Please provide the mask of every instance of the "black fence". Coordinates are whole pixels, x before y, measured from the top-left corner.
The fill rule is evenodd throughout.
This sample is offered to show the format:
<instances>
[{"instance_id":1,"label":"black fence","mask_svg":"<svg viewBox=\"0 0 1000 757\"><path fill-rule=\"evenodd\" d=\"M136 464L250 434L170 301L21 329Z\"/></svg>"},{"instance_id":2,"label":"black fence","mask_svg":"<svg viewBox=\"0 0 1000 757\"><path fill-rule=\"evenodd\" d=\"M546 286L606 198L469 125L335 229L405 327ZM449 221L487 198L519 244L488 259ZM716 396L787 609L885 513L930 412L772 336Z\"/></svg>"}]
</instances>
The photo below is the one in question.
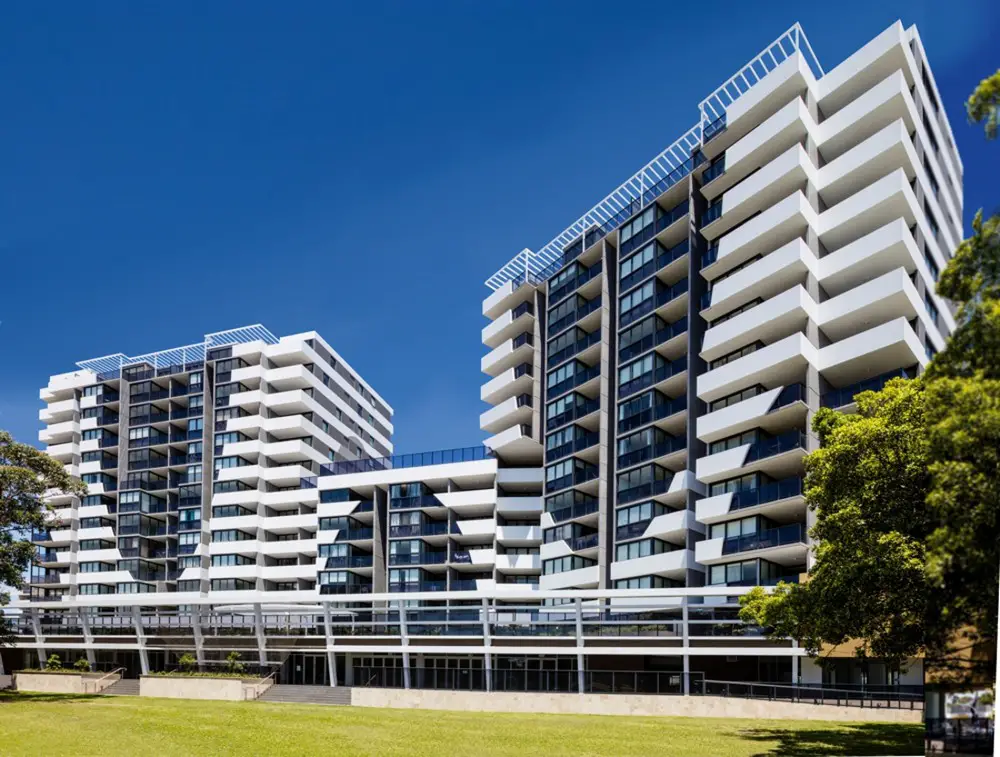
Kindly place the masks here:
<instances>
[{"instance_id":1,"label":"black fence","mask_svg":"<svg viewBox=\"0 0 1000 757\"><path fill-rule=\"evenodd\" d=\"M846 688L818 685L804 685L703 680L700 690L691 692L708 696L714 696L774 700L867 708L880 708L922 710L924 702L923 687L860 687Z\"/></svg>"}]
</instances>

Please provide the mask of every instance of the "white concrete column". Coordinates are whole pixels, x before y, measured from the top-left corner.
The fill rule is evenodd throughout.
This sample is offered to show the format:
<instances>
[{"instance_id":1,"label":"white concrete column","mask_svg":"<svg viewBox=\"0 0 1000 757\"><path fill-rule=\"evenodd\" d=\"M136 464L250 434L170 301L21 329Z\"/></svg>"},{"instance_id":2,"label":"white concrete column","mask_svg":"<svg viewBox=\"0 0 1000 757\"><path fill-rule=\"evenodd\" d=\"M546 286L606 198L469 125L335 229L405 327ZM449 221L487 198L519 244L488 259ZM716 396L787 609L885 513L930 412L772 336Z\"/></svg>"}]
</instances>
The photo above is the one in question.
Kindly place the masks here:
<instances>
[{"instance_id":1,"label":"white concrete column","mask_svg":"<svg viewBox=\"0 0 1000 757\"><path fill-rule=\"evenodd\" d=\"M397 599L396 603L399 619L403 665L404 688L408 690L411 686L410 669L410 658L408 650L409 641L408 636L405 607L405 602Z\"/></svg>"},{"instance_id":2,"label":"white concrete column","mask_svg":"<svg viewBox=\"0 0 1000 757\"><path fill-rule=\"evenodd\" d=\"M578 680L578 693L583 695L585 686L585 657L583 653L583 636L582 613L582 599L578 597L575 600L575 628L578 672L577 676Z\"/></svg>"},{"instance_id":3,"label":"white concrete column","mask_svg":"<svg viewBox=\"0 0 1000 757\"><path fill-rule=\"evenodd\" d=\"M797 655L793 655L791 659L792 685L797 685L800 680L800 665L799 663L800 659ZM798 644L797 640L793 639L791 641L791 645L793 649L798 649Z\"/></svg>"},{"instance_id":4,"label":"white concrete column","mask_svg":"<svg viewBox=\"0 0 1000 757\"><path fill-rule=\"evenodd\" d=\"M326 645L326 651L328 667L330 686L335 688L338 684L337 680L336 659L333 647L332 628L332 621L330 607L329 603L323 603L324 617L324 626Z\"/></svg>"},{"instance_id":5,"label":"white concrete column","mask_svg":"<svg viewBox=\"0 0 1000 757\"><path fill-rule=\"evenodd\" d=\"M689 646L689 612L688 597L684 596L681 601L682 617L682 646L684 650L682 657L682 691L685 696L690 695L690 656L687 651Z\"/></svg>"},{"instance_id":6,"label":"white concrete column","mask_svg":"<svg viewBox=\"0 0 1000 757\"><path fill-rule=\"evenodd\" d=\"M195 606L190 614L192 628L195 645L195 650L196 658L199 670L205 665L204 648L204 641L201 620L201 606Z\"/></svg>"},{"instance_id":7,"label":"white concrete column","mask_svg":"<svg viewBox=\"0 0 1000 757\"><path fill-rule=\"evenodd\" d=\"M254 626L258 649L259 657L259 664L262 668L266 666L267 662L266 651L266 641L263 617L262 608L260 603L253 604L254 618Z\"/></svg>"},{"instance_id":8,"label":"white concrete column","mask_svg":"<svg viewBox=\"0 0 1000 757\"><path fill-rule=\"evenodd\" d=\"M484 652L485 690L488 692L492 691L492 683L491 676L492 670L490 646L491 648L490 621L490 606L489 599L485 597L482 600L482 621Z\"/></svg>"},{"instance_id":9,"label":"white concrete column","mask_svg":"<svg viewBox=\"0 0 1000 757\"><path fill-rule=\"evenodd\" d=\"M40 620L37 609L30 609L29 612L33 630L36 641L39 645L37 649L40 664L39 667L44 669L47 656L45 646L45 639L42 633L41 628Z\"/></svg>"},{"instance_id":10,"label":"white concrete column","mask_svg":"<svg viewBox=\"0 0 1000 757\"><path fill-rule=\"evenodd\" d=\"M86 646L86 656L91 669L96 671L96 658L93 646L94 641L89 621L90 608L78 608L77 613Z\"/></svg>"},{"instance_id":11,"label":"white concrete column","mask_svg":"<svg viewBox=\"0 0 1000 757\"><path fill-rule=\"evenodd\" d=\"M133 619L137 641L139 649L141 673L146 676L150 673L150 669L148 655L145 644L146 640L144 629L142 623L141 608L135 605L132 609Z\"/></svg>"}]
</instances>

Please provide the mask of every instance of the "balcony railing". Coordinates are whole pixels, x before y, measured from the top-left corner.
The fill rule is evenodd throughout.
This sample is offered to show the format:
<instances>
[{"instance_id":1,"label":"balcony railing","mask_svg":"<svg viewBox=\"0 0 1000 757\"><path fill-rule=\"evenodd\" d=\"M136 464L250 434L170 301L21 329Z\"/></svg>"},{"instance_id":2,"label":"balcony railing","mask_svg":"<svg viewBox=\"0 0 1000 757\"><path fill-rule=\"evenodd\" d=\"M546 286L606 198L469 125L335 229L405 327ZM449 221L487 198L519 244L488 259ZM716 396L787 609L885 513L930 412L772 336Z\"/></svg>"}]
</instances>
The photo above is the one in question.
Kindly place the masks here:
<instances>
[{"instance_id":1,"label":"balcony railing","mask_svg":"<svg viewBox=\"0 0 1000 757\"><path fill-rule=\"evenodd\" d=\"M725 131L727 126L726 121L726 113L723 114L703 127L702 134L702 143L706 144L712 139Z\"/></svg>"},{"instance_id":2,"label":"balcony railing","mask_svg":"<svg viewBox=\"0 0 1000 757\"><path fill-rule=\"evenodd\" d=\"M676 299L688 292L689 283L687 276L673 285L660 289L650 298L619 316L619 329L623 328L636 322L646 315Z\"/></svg>"},{"instance_id":3,"label":"balcony railing","mask_svg":"<svg viewBox=\"0 0 1000 757\"><path fill-rule=\"evenodd\" d=\"M636 270L621 278L619 288L622 292L627 291L649 278L654 273L662 269L689 252L690 248L689 239L685 239L676 245L668 249L664 249L656 255L654 259L644 264L640 269Z\"/></svg>"},{"instance_id":4,"label":"balcony railing","mask_svg":"<svg viewBox=\"0 0 1000 757\"><path fill-rule=\"evenodd\" d=\"M599 501L594 497L567 507L549 511L549 514L554 523L559 523L574 519L583 517L598 512L599 508Z\"/></svg>"},{"instance_id":5,"label":"balcony railing","mask_svg":"<svg viewBox=\"0 0 1000 757\"><path fill-rule=\"evenodd\" d=\"M677 398L669 399L664 402L659 402L651 408L646 409L620 420L618 424L618 433L623 434L658 420L669 417L677 413L687 411L687 397L684 395Z\"/></svg>"},{"instance_id":6,"label":"balcony railing","mask_svg":"<svg viewBox=\"0 0 1000 757\"><path fill-rule=\"evenodd\" d=\"M580 470L574 470L571 474L554 479L546 481L545 488L546 493L549 493L570 487L583 484L598 478L599 472L597 465Z\"/></svg>"},{"instance_id":7,"label":"balcony railing","mask_svg":"<svg viewBox=\"0 0 1000 757\"><path fill-rule=\"evenodd\" d=\"M916 375L916 368L905 368L887 372L878 376L860 381L839 389L835 389L824 393L821 398L821 405L825 407L836 408L845 406L853 403L855 395L865 391L881 391L889 381L895 378L913 379Z\"/></svg>"},{"instance_id":8,"label":"balcony railing","mask_svg":"<svg viewBox=\"0 0 1000 757\"><path fill-rule=\"evenodd\" d=\"M576 552L598 547L599 543L599 533L594 533L575 537L566 541L571 551Z\"/></svg>"},{"instance_id":9,"label":"balcony railing","mask_svg":"<svg viewBox=\"0 0 1000 757\"><path fill-rule=\"evenodd\" d=\"M585 335L572 344L549 355L547 361L547 366L551 368L563 362L577 354L600 342L601 338L601 329Z\"/></svg>"},{"instance_id":10,"label":"balcony railing","mask_svg":"<svg viewBox=\"0 0 1000 757\"><path fill-rule=\"evenodd\" d=\"M552 386L547 388L546 396L548 400L552 400L581 385L600 376L600 364L590 367L582 368L578 365L574 375Z\"/></svg>"},{"instance_id":11,"label":"balcony railing","mask_svg":"<svg viewBox=\"0 0 1000 757\"><path fill-rule=\"evenodd\" d=\"M712 203L703 214L701 219L700 228L703 228L721 217L723 210L721 198Z\"/></svg>"},{"instance_id":12,"label":"balcony railing","mask_svg":"<svg viewBox=\"0 0 1000 757\"><path fill-rule=\"evenodd\" d=\"M746 459L746 463L770 457L796 449L806 449L807 443L806 434L798 430L793 430L774 437L763 439L752 444Z\"/></svg>"},{"instance_id":13,"label":"balcony railing","mask_svg":"<svg viewBox=\"0 0 1000 757\"><path fill-rule=\"evenodd\" d=\"M575 405L569 409L557 415L547 418L546 423L546 429L550 431L586 416L600 409L600 398L595 398Z\"/></svg>"},{"instance_id":14,"label":"balcony railing","mask_svg":"<svg viewBox=\"0 0 1000 757\"><path fill-rule=\"evenodd\" d=\"M493 453L488 447L479 446L375 458L363 458L355 460L339 461L320 466L320 475L324 476L373 471L417 467L492 459Z\"/></svg>"},{"instance_id":15,"label":"balcony railing","mask_svg":"<svg viewBox=\"0 0 1000 757\"><path fill-rule=\"evenodd\" d=\"M803 495L803 479L799 477L790 477L776 482L766 484L756 489L734 492L730 502L730 511L739 510Z\"/></svg>"},{"instance_id":16,"label":"balcony railing","mask_svg":"<svg viewBox=\"0 0 1000 757\"><path fill-rule=\"evenodd\" d=\"M390 526L389 533L390 537L409 537L432 536L443 535L448 533L448 523L445 521L432 521L421 524L414 524Z\"/></svg>"},{"instance_id":17,"label":"balcony railing","mask_svg":"<svg viewBox=\"0 0 1000 757\"><path fill-rule=\"evenodd\" d=\"M617 468L624 469L660 457L686 449L686 439L682 437L670 437L654 444L617 456Z\"/></svg>"},{"instance_id":18,"label":"balcony railing","mask_svg":"<svg viewBox=\"0 0 1000 757\"><path fill-rule=\"evenodd\" d=\"M646 388L666 380L687 370L687 357L684 356L666 364L627 382L619 387L618 394L620 399L629 396Z\"/></svg>"},{"instance_id":19,"label":"balcony railing","mask_svg":"<svg viewBox=\"0 0 1000 757\"><path fill-rule=\"evenodd\" d=\"M686 332L688 327L687 316L683 316L677 321L664 327L649 335L620 349L619 356L619 361L627 361L640 356L657 346L666 342Z\"/></svg>"},{"instance_id":20,"label":"balcony railing","mask_svg":"<svg viewBox=\"0 0 1000 757\"><path fill-rule=\"evenodd\" d=\"M599 432L588 432L567 443L546 450L545 461L549 463L596 445L599 443Z\"/></svg>"},{"instance_id":21,"label":"balcony railing","mask_svg":"<svg viewBox=\"0 0 1000 757\"><path fill-rule=\"evenodd\" d=\"M553 305L578 289L601 273L603 269L602 263L598 262L575 277L557 287L549 292L549 304Z\"/></svg>"},{"instance_id":22,"label":"balcony railing","mask_svg":"<svg viewBox=\"0 0 1000 757\"><path fill-rule=\"evenodd\" d=\"M600 296L598 297L587 302L573 311L555 321L551 322L548 327L548 334L552 337L573 324L599 309L602 303Z\"/></svg>"},{"instance_id":23,"label":"balcony railing","mask_svg":"<svg viewBox=\"0 0 1000 757\"><path fill-rule=\"evenodd\" d=\"M640 499L653 496L667 492L673 477L670 474L667 478L655 480L619 491L617 497L617 504L623 504L630 503ZM668 475L671 471L665 471Z\"/></svg>"},{"instance_id":24,"label":"balcony railing","mask_svg":"<svg viewBox=\"0 0 1000 757\"><path fill-rule=\"evenodd\" d=\"M633 250L638 249L644 245L657 234L685 216L689 210L689 201L685 200L669 210L649 224L638 231L627 240L621 244L620 253L621 258L627 255Z\"/></svg>"},{"instance_id":25,"label":"balcony railing","mask_svg":"<svg viewBox=\"0 0 1000 757\"><path fill-rule=\"evenodd\" d=\"M373 555L351 555L349 556L342 556L330 557L326 559L326 569L341 568L367 568L373 566Z\"/></svg>"},{"instance_id":26,"label":"balcony railing","mask_svg":"<svg viewBox=\"0 0 1000 757\"><path fill-rule=\"evenodd\" d=\"M442 551L441 552L425 551L425 552L413 554L389 554L389 566L430 565L445 564L448 559L447 553Z\"/></svg>"},{"instance_id":27,"label":"balcony railing","mask_svg":"<svg viewBox=\"0 0 1000 757\"><path fill-rule=\"evenodd\" d=\"M725 173L725 154L712 163L702 174L702 185L707 184Z\"/></svg>"},{"instance_id":28,"label":"balcony railing","mask_svg":"<svg viewBox=\"0 0 1000 757\"><path fill-rule=\"evenodd\" d=\"M806 528L804 524L796 523L784 526L741 536L723 539L722 554L725 555L766 549L794 544L804 544L806 540Z\"/></svg>"}]
</instances>

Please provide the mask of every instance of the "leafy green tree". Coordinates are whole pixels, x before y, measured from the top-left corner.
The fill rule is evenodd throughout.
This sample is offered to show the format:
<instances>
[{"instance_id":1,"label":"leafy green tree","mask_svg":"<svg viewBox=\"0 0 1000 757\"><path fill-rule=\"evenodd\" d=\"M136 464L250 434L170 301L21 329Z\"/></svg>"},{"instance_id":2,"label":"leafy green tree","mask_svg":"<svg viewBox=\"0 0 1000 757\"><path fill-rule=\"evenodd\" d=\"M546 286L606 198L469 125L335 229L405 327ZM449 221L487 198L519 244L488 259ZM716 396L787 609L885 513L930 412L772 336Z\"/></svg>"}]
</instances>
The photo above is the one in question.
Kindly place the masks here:
<instances>
[{"instance_id":1,"label":"leafy green tree","mask_svg":"<svg viewBox=\"0 0 1000 757\"><path fill-rule=\"evenodd\" d=\"M82 673L90 672L91 668L90 664L87 658L78 658L74 664L74 669Z\"/></svg>"},{"instance_id":2,"label":"leafy green tree","mask_svg":"<svg viewBox=\"0 0 1000 757\"><path fill-rule=\"evenodd\" d=\"M974 123L981 123L985 121L984 127L987 139L993 139L997 136L998 124L998 109L1000 109L1000 69L995 74L981 81L967 101L966 106L969 119Z\"/></svg>"},{"instance_id":3,"label":"leafy green tree","mask_svg":"<svg viewBox=\"0 0 1000 757\"><path fill-rule=\"evenodd\" d=\"M51 654L47 659L44 666L46 670L53 671L62 670L62 665L61 660L59 656L55 654Z\"/></svg>"},{"instance_id":4,"label":"leafy green tree","mask_svg":"<svg viewBox=\"0 0 1000 757\"><path fill-rule=\"evenodd\" d=\"M33 559L35 551L30 541L30 531L45 528L45 515L48 509L44 501L46 490L53 489L80 496L86 495L86 487L77 479L68 474L62 464L31 446L15 442L8 432L0 430L0 587L6 586L21 590L23 586L23 575ZM12 630L9 622L0 615L0 644L12 643ZM0 591L0 607L9 603L10 599L8 592Z\"/></svg>"}]
</instances>

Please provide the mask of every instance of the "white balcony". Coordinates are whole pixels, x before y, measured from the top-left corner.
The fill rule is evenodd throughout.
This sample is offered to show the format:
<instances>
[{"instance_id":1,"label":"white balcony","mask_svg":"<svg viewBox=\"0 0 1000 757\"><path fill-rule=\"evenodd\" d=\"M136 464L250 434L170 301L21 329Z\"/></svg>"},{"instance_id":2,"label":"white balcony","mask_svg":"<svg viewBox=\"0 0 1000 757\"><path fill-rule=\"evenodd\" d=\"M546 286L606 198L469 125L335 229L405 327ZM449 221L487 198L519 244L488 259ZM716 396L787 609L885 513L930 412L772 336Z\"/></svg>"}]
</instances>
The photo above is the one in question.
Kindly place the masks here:
<instances>
[{"instance_id":1,"label":"white balcony","mask_svg":"<svg viewBox=\"0 0 1000 757\"><path fill-rule=\"evenodd\" d=\"M757 298L767 299L802 283L810 270L815 272L820 264L803 239L798 238L712 286L710 306L702 311L703 318L710 321Z\"/></svg>"},{"instance_id":2,"label":"white balcony","mask_svg":"<svg viewBox=\"0 0 1000 757\"><path fill-rule=\"evenodd\" d=\"M695 545L695 557L698 563L707 566L757 558L760 557L787 567L805 564L809 549L804 540L770 546L770 542L764 540L759 548L753 548L753 538L748 538L745 545L750 548L739 551L732 551L724 548L725 541L731 541L723 538L702 540Z\"/></svg>"},{"instance_id":3,"label":"white balcony","mask_svg":"<svg viewBox=\"0 0 1000 757\"><path fill-rule=\"evenodd\" d=\"M39 441L43 442L50 445L54 445L73 441L74 435L79 432L79 423L73 419L52 424L39 432Z\"/></svg>"},{"instance_id":4,"label":"white balcony","mask_svg":"<svg viewBox=\"0 0 1000 757\"><path fill-rule=\"evenodd\" d=\"M523 396L515 396L502 401L494 407L482 413L480 417L480 429L490 433L495 433L511 426L530 423L533 410L528 397L527 402Z\"/></svg>"},{"instance_id":5,"label":"white balcony","mask_svg":"<svg viewBox=\"0 0 1000 757\"><path fill-rule=\"evenodd\" d=\"M534 348L529 342L523 341L515 346L515 339L508 339L481 358L481 368L482 372L494 377L506 370L524 362L531 362Z\"/></svg>"},{"instance_id":6,"label":"white balcony","mask_svg":"<svg viewBox=\"0 0 1000 757\"><path fill-rule=\"evenodd\" d=\"M494 348L498 346L507 339L512 338L525 331L531 331L535 316L530 305L523 308L519 305L501 314L482 330L482 342L487 346ZM514 310L519 308L523 311L514 318Z\"/></svg>"},{"instance_id":7,"label":"white balcony","mask_svg":"<svg viewBox=\"0 0 1000 757\"><path fill-rule=\"evenodd\" d=\"M806 507L801 485L795 486L793 480L789 479L790 485L781 482L766 485L766 489L741 492L737 495L729 492L701 499L696 502L695 514L698 521L705 524L713 524L755 515L763 515L779 522L805 521ZM787 492L780 489L787 486ZM770 493L767 488L775 489Z\"/></svg>"},{"instance_id":8,"label":"white balcony","mask_svg":"<svg viewBox=\"0 0 1000 757\"><path fill-rule=\"evenodd\" d=\"M704 528L696 519L693 511L685 509L658 515L651 520L643 533L643 538L655 537L672 543L685 544L687 532L692 531L699 533L704 533Z\"/></svg>"},{"instance_id":9,"label":"white balcony","mask_svg":"<svg viewBox=\"0 0 1000 757\"><path fill-rule=\"evenodd\" d=\"M474 489L449 492L440 492L435 495L441 504L461 517L486 516L492 516L496 500L496 491L492 488L487 489Z\"/></svg>"},{"instance_id":10,"label":"white balcony","mask_svg":"<svg viewBox=\"0 0 1000 757\"><path fill-rule=\"evenodd\" d=\"M531 462L540 457L542 450L542 445L531 436L530 427L523 425L516 425L486 439L484 445L497 453L506 461L515 462Z\"/></svg>"},{"instance_id":11,"label":"white balcony","mask_svg":"<svg viewBox=\"0 0 1000 757\"><path fill-rule=\"evenodd\" d=\"M539 496L502 496L497 497L496 512L509 517L527 517L540 515L543 509L542 498Z\"/></svg>"},{"instance_id":12,"label":"white balcony","mask_svg":"<svg viewBox=\"0 0 1000 757\"><path fill-rule=\"evenodd\" d=\"M275 566L265 566L262 568L261 577L267 580L276 581L285 581L297 579L316 580L317 576L317 568L315 563L301 565Z\"/></svg>"},{"instance_id":13,"label":"white balcony","mask_svg":"<svg viewBox=\"0 0 1000 757\"><path fill-rule=\"evenodd\" d=\"M843 387L858 381L902 367L916 364L925 365L928 361L926 350L905 318L900 317L830 345L820 350L817 362L820 370L834 387Z\"/></svg>"},{"instance_id":14,"label":"white balcony","mask_svg":"<svg viewBox=\"0 0 1000 757\"><path fill-rule=\"evenodd\" d=\"M534 378L530 373L519 371L517 366L506 369L481 387L481 399L486 402L495 405L511 397L526 393L531 395Z\"/></svg>"},{"instance_id":15,"label":"white balcony","mask_svg":"<svg viewBox=\"0 0 1000 757\"><path fill-rule=\"evenodd\" d=\"M80 408L79 402L75 398L71 398L50 403L48 406L39 410L39 420L45 423L50 424L73 420L75 413L79 412Z\"/></svg>"},{"instance_id":16,"label":"white balcony","mask_svg":"<svg viewBox=\"0 0 1000 757\"><path fill-rule=\"evenodd\" d=\"M304 529L316 530L318 526L318 517L316 513L308 514L293 514L278 516L263 517L260 521L260 526L269 531L275 533L287 533Z\"/></svg>"},{"instance_id":17,"label":"white balcony","mask_svg":"<svg viewBox=\"0 0 1000 757\"><path fill-rule=\"evenodd\" d=\"M497 571L507 574L538 574L541 569L541 559L539 554L496 554L496 567Z\"/></svg>"},{"instance_id":18,"label":"white balcony","mask_svg":"<svg viewBox=\"0 0 1000 757\"><path fill-rule=\"evenodd\" d=\"M786 385L797 382L808 363L818 364L817 349L799 332L707 372L697 378L697 395L708 403L756 383L766 386Z\"/></svg>"},{"instance_id":19,"label":"white balcony","mask_svg":"<svg viewBox=\"0 0 1000 757\"><path fill-rule=\"evenodd\" d=\"M270 506L277 506L291 504L300 504L315 505L319 504L319 490L315 488L292 489L291 490L267 492L251 492L251 494L256 494L260 503ZM222 495L214 495L217 498ZM220 504L218 501L213 504Z\"/></svg>"},{"instance_id":20,"label":"white balcony","mask_svg":"<svg viewBox=\"0 0 1000 757\"><path fill-rule=\"evenodd\" d=\"M542 539L542 531L540 526L517 526L503 525L496 528L496 536L497 542L510 547L516 547L535 546L541 543Z\"/></svg>"},{"instance_id":21,"label":"white balcony","mask_svg":"<svg viewBox=\"0 0 1000 757\"><path fill-rule=\"evenodd\" d=\"M261 543L260 552L266 555L277 556L285 555L290 556L297 554L302 554L315 556L317 551L317 538L311 538L309 539L301 539L281 541L265 542Z\"/></svg>"},{"instance_id":22,"label":"white balcony","mask_svg":"<svg viewBox=\"0 0 1000 757\"><path fill-rule=\"evenodd\" d=\"M807 409L803 394L798 397L789 396L780 407L774 407L785 387L778 386L724 408L705 414L697 419L697 434L699 439L708 443L756 428L760 428L771 433L778 433L793 427L805 428Z\"/></svg>"},{"instance_id":23,"label":"white balcony","mask_svg":"<svg viewBox=\"0 0 1000 757\"><path fill-rule=\"evenodd\" d=\"M598 565L594 565L573 570L539 576L539 587L542 591L574 588L597 588L601 571Z\"/></svg>"},{"instance_id":24,"label":"white balcony","mask_svg":"<svg viewBox=\"0 0 1000 757\"><path fill-rule=\"evenodd\" d=\"M66 442L66 443L51 445L45 450L46 454L62 462L69 462L75 456L79 454L79 445L75 442Z\"/></svg>"},{"instance_id":25,"label":"white balcony","mask_svg":"<svg viewBox=\"0 0 1000 757\"><path fill-rule=\"evenodd\" d=\"M481 518L472 520L458 520L455 524L459 533L452 532L452 538L460 542L480 540L484 537L492 537L496 532L496 521L492 518Z\"/></svg>"},{"instance_id":26,"label":"white balcony","mask_svg":"<svg viewBox=\"0 0 1000 757\"><path fill-rule=\"evenodd\" d=\"M535 286L523 283L515 287L512 281L508 281L503 284L484 299L482 306L482 314L491 320L496 318L506 311L512 309L523 302L534 298ZM530 252L526 250L522 252Z\"/></svg>"},{"instance_id":27,"label":"white balcony","mask_svg":"<svg viewBox=\"0 0 1000 757\"><path fill-rule=\"evenodd\" d=\"M766 344L776 342L803 329L810 318L816 321L817 305L801 285L795 287L766 300L706 331L704 336L701 355L704 360L710 362L755 341L762 341Z\"/></svg>"},{"instance_id":28,"label":"white balcony","mask_svg":"<svg viewBox=\"0 0 1000 757\"><path fill-rule=\"evenodd\" d=\"M687 549L677 549L671 551L623 561L612 561L610 571L612 580L616 580L649 575L658 575L679 580L684 580L688 570L696 570L700 568L695 559L694 553Z\"/></svg>"}]
</instances>

